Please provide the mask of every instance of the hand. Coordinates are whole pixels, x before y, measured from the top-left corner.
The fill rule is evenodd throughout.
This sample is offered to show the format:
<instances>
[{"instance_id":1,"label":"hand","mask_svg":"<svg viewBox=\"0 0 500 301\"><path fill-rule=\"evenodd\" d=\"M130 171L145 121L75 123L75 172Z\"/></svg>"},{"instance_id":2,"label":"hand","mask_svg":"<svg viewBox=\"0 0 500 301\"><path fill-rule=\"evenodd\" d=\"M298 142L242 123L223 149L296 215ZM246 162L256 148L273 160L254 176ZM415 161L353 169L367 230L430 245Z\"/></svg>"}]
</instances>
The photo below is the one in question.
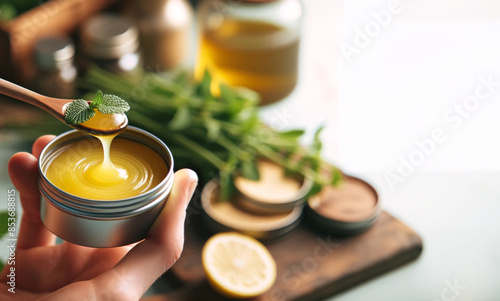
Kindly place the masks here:
<instances>
[{"instance_id":1,"label":"hand","mask_svg":"<svg viewBox=\"0 0 500 301\"><path fill-rule=\"evenodd\" d=\"M152 226L145 240L133 246L98 249L80 246L67 242L55 245L55 237L42 223L40 216L40 195L37 185L38 164L37 160L43 147L55 136L42 136L34 143L32 153L16 153L9 161L8 170L13 183L19 193L23 211L17 243L15 263L15 294L8 292L7 277L9 265L5 266L0 278L0 300L29 300L33 299L68 300L138 300L156 279L172 266L179 257L183 248L185 211L197 184L197 176L192 170L181 170L176 172L173 187L164 208Z\"/></svg>"}]
</instances>

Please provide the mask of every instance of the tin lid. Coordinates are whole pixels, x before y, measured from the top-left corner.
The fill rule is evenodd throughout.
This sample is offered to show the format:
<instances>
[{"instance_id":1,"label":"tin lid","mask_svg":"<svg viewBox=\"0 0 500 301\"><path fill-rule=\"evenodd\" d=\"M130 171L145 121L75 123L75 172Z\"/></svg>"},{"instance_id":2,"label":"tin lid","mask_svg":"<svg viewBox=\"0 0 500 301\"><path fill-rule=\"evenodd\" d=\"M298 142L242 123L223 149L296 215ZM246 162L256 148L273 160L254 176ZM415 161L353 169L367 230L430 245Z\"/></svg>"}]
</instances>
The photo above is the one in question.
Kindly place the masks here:
<instances>
[{"instance_id":1,"label":"tin lid","mask_svg":"<svg viewBox=\"0 0 500 301\"><path fill-rule=\"evenodd\" d=\"M307 221L316 226L322 231L345 236L359 233L366 230L373 225L381 211L380 204L376 190L368 183L358 178L344 175L341 183L337 186L326 186L317 194L309 198L306 208Z\"/></svg>"},{"instance_id":2,"label":"tin lid","mask_svg":"<svg viewBox=\"0 0 500 301\"><path fill-rule=\"evenodd\" d=\"M256 163L260 178L259 180L251 180L241 176L237 176L234 181L235 188L238 192L239 196L235 202L236 205L248 211L260 214L271 214L289 211L304 201L305 197L311 189L313 184L311 180L297 174L291 176L287 175L284 168L276 163L266 160L260 160Z\"/></svg>"},{"instance_id":3,"label":"tin lid","mask_svg":"<svg viewBox=\"0 0 500 301\"><path fill-rule=\"evenodd\" d=\"M60 63L65 62L70 62L74 59L75 50L72 42L70 38L62 35L56 36L48 36L41 39L36 43L34 49L34 53L35 61L37 65L44 69L52 69L59 65Z\"/></svg>"},{"instance_id":4,"label":"tin lid","mask_svg":"<svg viewBox=\"0 0 500 301\"><path fill-rule=\"evenodd\" d=\"M91 18L84 23L81 30L81 42L83 50L86 54L92 57L102 59L115 59L129 53L133 53L137 51L139 46L138 36L138 32L131 22L125 18L117 15L105 14L100 14Z\"/></svg>"},{"instance_id":5,"label":"tin lid","mask_svg":"<svg viewBox=\"0 0 500 301\"><path fill-rule=\"evenodd\" d=\"M278 240L284 237L296 228L300 222L303 206L297 206L287 212L279 213L271 215L260 215L242 210L234 203L235 199L224 202L220 202L218 197L219 189L219 183L217 179L213 179L204 186L201 197L201 201L202 207L205 213L205 225L213 232L235 231L249 235L263 241L270 242Z\"/></svg>"}]
</instances>

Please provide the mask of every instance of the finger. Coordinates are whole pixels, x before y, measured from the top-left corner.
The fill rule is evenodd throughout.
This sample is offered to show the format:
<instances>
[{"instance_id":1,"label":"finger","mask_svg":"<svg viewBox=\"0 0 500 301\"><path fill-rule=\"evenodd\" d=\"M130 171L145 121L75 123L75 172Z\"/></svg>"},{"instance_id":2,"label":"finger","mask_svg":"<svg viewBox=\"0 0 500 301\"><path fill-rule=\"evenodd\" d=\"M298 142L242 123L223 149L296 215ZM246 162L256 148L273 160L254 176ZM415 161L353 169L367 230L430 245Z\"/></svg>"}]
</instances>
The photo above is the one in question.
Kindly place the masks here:
<instances>
[{"instance_id":1,"label":"finger","mask_svg":"<svg viewBox=\"0 0 500 301\"><path fill-rule=\"evenodd\" d=\"M184 229L184 222L186 214L186 208L197 185L197 176L192 170L179 170L175 175L173 188L168 198L165 206L151 228L147 239L137 245L110 271L94 279L94 283L98 291L105 291L114 294L119 294L124 291L133 298L139 299L152 284L159 277L168 269L172 266L179 257L183 247Z\"/></svg>"},{"instance_id":2,"label":"finger","mask_svg":"<svg viewBox=\"0 0 500 301\"><path fill-rule=\"evenodd\" d=\"M39 158L40 154L43 149L49 142L55 138L55 136L53 135L45 135L43 136L42 136L35 141L32 147L32 154L37 158Z\"/></svg>"},{"instance_id":3,"label":"finger","mask_svg":"<svg viewBox=\"0 0 500 301\"><path fill-rule=\"evenodd\" d=\"M163 210L152 226L148 234L147 241L152 241L164 246L171 246L174 234L180 239L180 245L182 249L184 238L184 224L186 213L186 209L197 185L198 179L197 175L191 170L186 169L178 171L175 175L175 179L179 184L176 188L175 184Z\"/></svg>"},{"instance_id":4,"label":"finger","mask_svg":"<svg viewBox=\"0 0 500 301\"><path fill-rule=\"evenodd\" d=\"M33 247L53 244L55 237L51 232L46 229L41 220L40 215L40 195L37 184L38 168L38 161L33 155L26 153L17 153L9 159L8 169L10 177L20 196L20 200L23 211L17 243L17 249L24 249Z\"/></svg>"},{"instance_id":5,"label":"finger","mask_svg":"<svg viewBox=\"0 0 500 301\"><path fill-rule=\"evenodd\" d=\"M19 192L21 204L23 209L23 214L20 225L19 236L17 242L17 249L23 249L46 245L53 244L55 237L52 233L45 228L40 217L40 195L37 184L38 168L38 161L34 156L28 153L15 153L8 162L8 171L13 184Z\"/></svg>"}]
</instances>

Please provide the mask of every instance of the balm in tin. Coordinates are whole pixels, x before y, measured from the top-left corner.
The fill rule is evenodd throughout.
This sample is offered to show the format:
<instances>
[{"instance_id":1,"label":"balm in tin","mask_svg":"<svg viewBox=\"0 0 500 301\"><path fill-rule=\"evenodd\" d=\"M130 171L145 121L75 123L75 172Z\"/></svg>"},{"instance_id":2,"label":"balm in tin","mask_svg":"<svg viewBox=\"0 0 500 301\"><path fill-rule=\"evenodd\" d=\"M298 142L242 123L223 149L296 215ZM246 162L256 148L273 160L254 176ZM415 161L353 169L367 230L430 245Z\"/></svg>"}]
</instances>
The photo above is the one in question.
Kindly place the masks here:
<instances>
[{"instance_id":1,"label":"balm in tin","mask_svg":"<svg viewBox=\"0 0 500 301\"><path fill-rule=\"evenodd\" d=\"M41 218L44 224L49 230L62 239L77 244L92 247L113 247L130 244L141 240L145 238L150 227L162 209L164 205L172 187L174 175L172 154L166 145L156 137L143 130L130 126L115 139L122 139L143 145L152 150L166 166L166 174L162 176L158 184L150 189L132 197L103 200L97 196L94 198L80 197L70 193L52 183L45 173L51 163L51 157L63 148L75 143L95 140L96 139L76 130L67 132L54 138L42 151L39 160L39 188L42 196L41 201ZM82 150L83 155L86 150Z\"/></svg>"},{"instance_id":2,"label":"balm in tin","mask_svg":"<svg viewBox=\"0 0 500 301\"><path fill-rule=\"evenodd\" d=\"M258 214L273 214L289 212L298 206L302 206L306 196L312 187L312 181L301 175L287 175L284 168L276 163L266 160L259 160L257 165L260 176L260 180L251 180L239 175L235 179L234 184L238 192L238 196L235 200L235 204L244 210Z\"/></svg>"},{"instance_id":3,"label":"balm in tin","mask_svg":"<svg viewBox=\"0 0 500 301\"><path fill-rule=\"evenodd\" d=\"M218 192L219 194L219 186L218 179L213 179L207 183L203 189L201 197L201 203L205 214L204 222L211 232L215 233L229 231L236 231L253 237L265 242L272 242L283 238L293 231L297 227L300 222L303 205L297 206L287 211L273 214L267 214L261 215L251 212L243 210L236 205L239 196L235 195L233 199L223 202L219 201Z\"/></svg>"},{"instance_id":4,"label":"balm in tin","mask_svg":"<svg viewBox=\"0 0 500 301\"><path fill-rule=\"evenodd\" d=\"M360 233L371 227L376 221L381 211L381 208L377 192L370 184L358 178L344 175L341 183L337 186L324 186L319 193L309 198L305 210L307 221L321 231L343 236L348 236Z\"/></svg>"}]
</instances>

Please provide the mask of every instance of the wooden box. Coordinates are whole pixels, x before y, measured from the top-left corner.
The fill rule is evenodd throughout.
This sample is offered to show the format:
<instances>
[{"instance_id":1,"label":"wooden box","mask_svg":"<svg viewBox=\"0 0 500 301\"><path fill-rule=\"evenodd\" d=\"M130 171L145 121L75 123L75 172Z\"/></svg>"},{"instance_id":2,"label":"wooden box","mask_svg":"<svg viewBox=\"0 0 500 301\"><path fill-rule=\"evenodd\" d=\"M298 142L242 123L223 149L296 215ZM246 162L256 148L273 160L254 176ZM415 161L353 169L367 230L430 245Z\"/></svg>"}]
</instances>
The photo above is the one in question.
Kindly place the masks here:
<instances>
[{"instance_id":1,"label":"wooden box","mask_svg":"<svg viewBox=\"0 0 500 301\"><path fill-rule=\"evenodd\" d=\"M14 19L8 22L0 22L0 77L20 84L24 84L28 83L34 72L32 53L34 45L39 38L51 34L70 34L75 31L80 23L91 15L105 8L117 0L51 0L20 15Z\"/></svg>"}]
</instances>

